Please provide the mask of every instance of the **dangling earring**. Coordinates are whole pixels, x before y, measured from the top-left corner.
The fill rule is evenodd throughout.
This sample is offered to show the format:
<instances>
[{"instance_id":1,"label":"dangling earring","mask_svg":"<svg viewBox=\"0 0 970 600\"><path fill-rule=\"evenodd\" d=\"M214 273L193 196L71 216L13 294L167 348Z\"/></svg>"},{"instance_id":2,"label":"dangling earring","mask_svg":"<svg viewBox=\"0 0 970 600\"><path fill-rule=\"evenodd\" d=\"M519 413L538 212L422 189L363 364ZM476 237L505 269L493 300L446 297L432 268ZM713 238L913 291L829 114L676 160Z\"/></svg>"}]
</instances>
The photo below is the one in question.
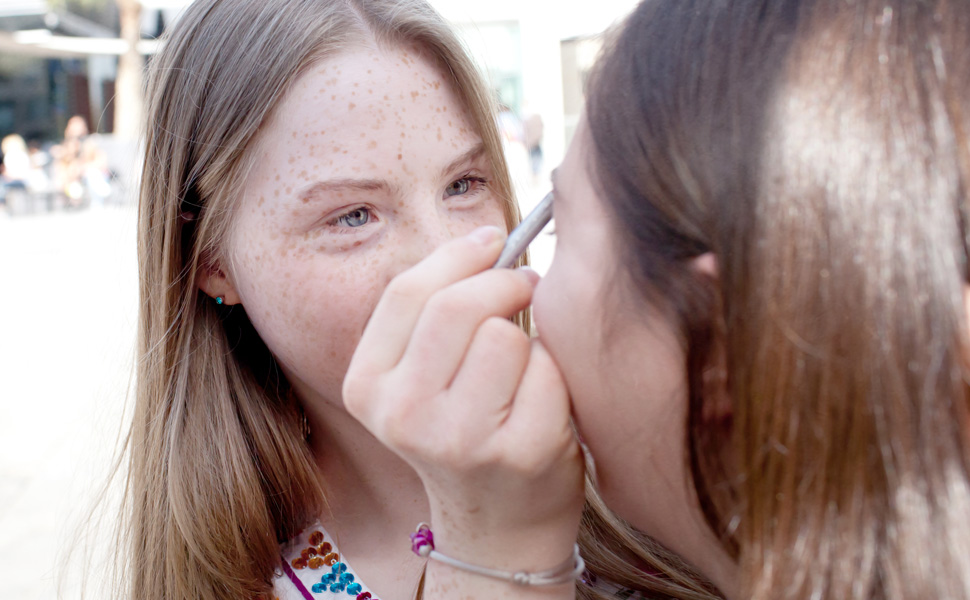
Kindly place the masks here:
<instances>
[{"instance_id":1,"label":"dangling earring","mask_svg":"<svg viewBox=\"0 0 970 600\"><path fill-rule=\"evenodd\" d=\"M224 302L224 300L222 296L217 296L215 299L216 304L218 305L222 305Z\"/></svg>"}]
</instances>

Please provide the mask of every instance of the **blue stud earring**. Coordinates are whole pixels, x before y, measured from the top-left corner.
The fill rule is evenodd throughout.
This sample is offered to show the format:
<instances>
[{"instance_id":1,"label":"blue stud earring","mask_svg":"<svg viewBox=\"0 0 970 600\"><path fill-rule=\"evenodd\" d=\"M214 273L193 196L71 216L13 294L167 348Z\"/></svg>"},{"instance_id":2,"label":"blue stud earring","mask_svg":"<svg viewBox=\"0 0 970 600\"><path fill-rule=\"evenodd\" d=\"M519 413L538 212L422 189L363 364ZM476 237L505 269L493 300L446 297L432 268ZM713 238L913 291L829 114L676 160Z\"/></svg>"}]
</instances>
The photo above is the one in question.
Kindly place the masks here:
<instances>
[{"instance_id":1,"label":"blue stud earring","mask_svg":"<svg viewBox=\"0 0 970 600\"><path fill-rule=\"evenodd\" d=\"M217 305L222 305L224 302L224 300L222 296L217 296L215 300Z\"/></svg>"}]
</instances>

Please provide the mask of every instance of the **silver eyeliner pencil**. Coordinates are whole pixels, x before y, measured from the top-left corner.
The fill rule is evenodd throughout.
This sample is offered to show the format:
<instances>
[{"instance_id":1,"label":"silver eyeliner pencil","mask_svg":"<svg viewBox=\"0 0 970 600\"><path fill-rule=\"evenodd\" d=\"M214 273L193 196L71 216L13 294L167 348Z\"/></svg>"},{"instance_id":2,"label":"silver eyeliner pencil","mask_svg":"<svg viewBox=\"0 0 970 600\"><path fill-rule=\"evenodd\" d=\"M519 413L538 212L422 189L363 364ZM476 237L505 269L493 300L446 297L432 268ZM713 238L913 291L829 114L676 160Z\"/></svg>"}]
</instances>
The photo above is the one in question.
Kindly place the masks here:
<instances>
[{"instance_id":1,"label":"silver eyeliner pencil","mask_svg":"<svg viewBox=\"0 0 970 600\"><path fill-rule=\"evenodd\" d=\"M528 216L509 234L501 253L493 268L510 268L514 263L526 250L529 245L551 219L553 214L553 192L550 191Z\"/></svg>"}]
</instances>

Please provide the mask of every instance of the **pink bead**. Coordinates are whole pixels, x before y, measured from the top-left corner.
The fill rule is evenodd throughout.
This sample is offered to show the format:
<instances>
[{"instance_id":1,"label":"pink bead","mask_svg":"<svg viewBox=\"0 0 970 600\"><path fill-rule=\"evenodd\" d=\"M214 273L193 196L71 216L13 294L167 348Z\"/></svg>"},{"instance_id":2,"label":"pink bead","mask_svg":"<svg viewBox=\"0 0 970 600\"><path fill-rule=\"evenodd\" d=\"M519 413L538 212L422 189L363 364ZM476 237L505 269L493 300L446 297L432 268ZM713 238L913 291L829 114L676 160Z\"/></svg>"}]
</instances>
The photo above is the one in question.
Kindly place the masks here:
<instances>
[{"instance_id":1,"label":"pink bead","mask_svg":"<svg viewBox=\"0 0 970 600\"><path fill-rule=\"evenodd\" d=\"M430 529L427 525L422 524L415 533L410 534L410 538L412 542L412 551L419 556L426 557L428 552L421 552L426 546L429 551L434 549L434 542L433 535Z\"/></svg>"}]
</instances>

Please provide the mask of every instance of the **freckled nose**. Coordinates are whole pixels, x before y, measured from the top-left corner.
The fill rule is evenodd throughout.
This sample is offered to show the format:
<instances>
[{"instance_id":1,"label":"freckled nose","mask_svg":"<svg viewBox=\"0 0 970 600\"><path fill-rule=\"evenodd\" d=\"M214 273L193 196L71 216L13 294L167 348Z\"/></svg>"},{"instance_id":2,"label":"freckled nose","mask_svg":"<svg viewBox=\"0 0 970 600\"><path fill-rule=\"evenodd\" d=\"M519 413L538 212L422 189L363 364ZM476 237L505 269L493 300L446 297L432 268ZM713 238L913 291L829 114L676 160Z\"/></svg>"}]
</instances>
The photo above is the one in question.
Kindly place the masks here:
<instances>
[{"instance_id":1,"label":"freckled nose","mask_svg":"<svg viewBox=\"0 0 970 600\"><path fill-rule=\"evenodd\" d=\"M400 255L403 263L402 269L408 268L419 262L440 246L457 237L461 233L454 229L454 220L446 213L442 213L435 209L429 209L419 212L415 211L412 217L401 222L401 233L403 242Z\"/></svg>"}]
</instances>

